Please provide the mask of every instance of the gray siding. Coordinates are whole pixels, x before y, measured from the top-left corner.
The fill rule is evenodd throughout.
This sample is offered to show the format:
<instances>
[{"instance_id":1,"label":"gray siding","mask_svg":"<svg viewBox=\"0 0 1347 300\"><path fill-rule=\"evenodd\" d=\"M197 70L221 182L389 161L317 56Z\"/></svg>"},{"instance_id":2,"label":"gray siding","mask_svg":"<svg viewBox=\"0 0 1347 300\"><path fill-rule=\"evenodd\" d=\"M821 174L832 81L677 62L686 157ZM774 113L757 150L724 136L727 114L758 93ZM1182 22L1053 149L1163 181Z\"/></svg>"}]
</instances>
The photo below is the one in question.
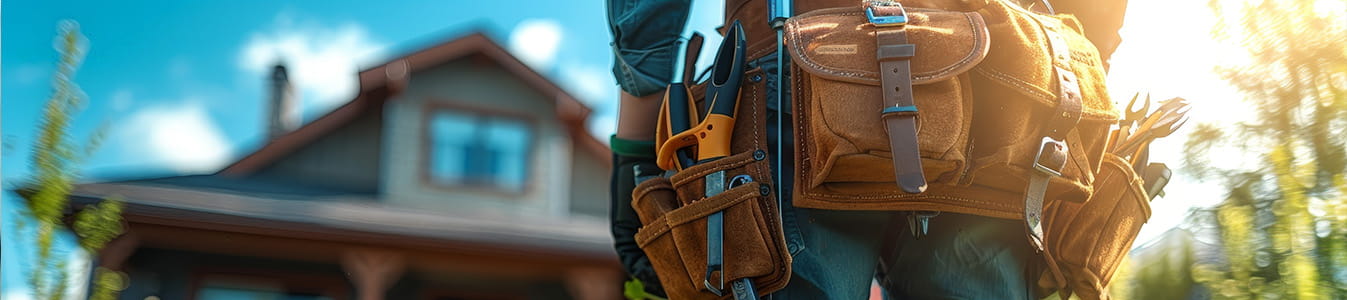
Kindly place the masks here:
<instances>
[{"instance_id":1,"label":"gray siding","mask_svg":"<svg viewBox=\"0 0 1347 300\"><path fill-rule=\"evenodd\" d=\"M412 74L407 89L386 104L385 144L382 194L386 202L409 207L440 210L469 214L485 213L500 215L564 215L568 214L570 190L571 142L560 126L555 114L555 102L550 95L543 95L486 59L466 58ZM465 107L523 115L531 119L534 138L530 156L531 169L523 193L506 193L482 188L438 186L424 181L427 163L425 112L433 102L444 102L456 107Z\"/></svg>"},{"instance_id":2,"label":"gray siding","mask_svg":"<svg viewBox=\"0 0 1347 300\"><path fill-rule=\"evenodd\" d=\"M573 161L570 178L571 191L570 198L570 209L572 214L591 216L606 219L608 215L610 201L609 188L609 176L610 171L606 166L607 162L601 160L593 154L585 152L575 152L573 156ZM629 199L618 201L629 201Z\"/></svg>"},{"instance_id":3,"label":"gray siding","mask_svg":"<svg viewBox=\"0 0 1347 300\"><path fill-rule=\"evenodd\" d=\"M381 150L379 142L382 138L382 116L371 113L362 115L355 120L306 145L258 172L257 176L303 181L317 185L337 187L346 190L376 192L379 187L379 177Z\"/></svg>"}]
</instances>

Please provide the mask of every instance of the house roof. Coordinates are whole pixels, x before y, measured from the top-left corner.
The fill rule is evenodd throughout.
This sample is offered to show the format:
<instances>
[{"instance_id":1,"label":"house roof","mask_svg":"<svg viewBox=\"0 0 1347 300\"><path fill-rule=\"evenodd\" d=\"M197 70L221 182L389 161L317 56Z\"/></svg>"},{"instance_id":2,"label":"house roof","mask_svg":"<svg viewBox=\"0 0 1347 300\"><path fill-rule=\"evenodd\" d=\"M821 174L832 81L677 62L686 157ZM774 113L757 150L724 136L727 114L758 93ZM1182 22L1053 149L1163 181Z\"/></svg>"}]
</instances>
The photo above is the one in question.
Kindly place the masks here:
<instances>
[{"instance_id":1,"label":"house roof","mask_svg":"<svg viewBox=\"0 0 1347 300\"><path fill-rule=\"evenodd\" d=\"M237 186L249 184L224 177L206 175L105 183L79 184L72 192L72 201L77 206L93 204L110 195L118 195L126 200L125 216L128 222L230 232L290 237L351 243L373 243L378 245L446 249L453 251L480 251L558 255L589 260L611 260L614 255L611 250L612 241L603 219L582 217L556 218L536 217L521 223L518 218L484 218L479 214L469 215L405 208L378 202L372 194L324 191L320 194L303 191L303 187L251 187L239 191Z\"/></svg>"},{"instance_id":2,"label":"house roof","mask_svg":"<svg viewBox=\"0 0 1347 300\"><path fill-rule=\"evenodd\" d=\"M526 65L484 34L477 32L390 60L385 63L359 72L360 91L355 98L327 114L297 129L270 140L260 148L218 172L223 175L245 175L261 169L268 165L367 113L380 113L385 102L395 96L407 86L412 73L435 67L450 61L475 55L485 57L498 64L503 69L542 94L551 96L556 104L556 114L580 152L596 156L601 163L610 164L608 148L585 129L585 123L592 110L553 82Z\"/></svg>"},{"instance_id":3,"label":"house roof","mask_svg":"<svg viewBox=\"0 0 1347 300\"><path fill-rule=\"evenodd\" d=\"M379 202L376 191L350 189L259 175L254 173L366 114L380 114L386 102L407 86L410 74L457 59L472 56L485 57L556 103L556 113L580 152L598 156L598 162L610 163L607 147L585 130L584 124L591 110L551 81L528 67L482 33L473 33L387 62L359 72L361 90L351 101L299 128L269 141L259 149L214 174L77 184L72 192L72 201L77 205L86 205L114 195L126 200L125 218L132 222L266 235L291 236L358 243L377 242L467 251L486 251L509 253L548 250L547 255L567 255L584 259L612 260L611 240L605 220L591 217L575 216L565 218L529 217L530 222L517 222L518 216L457 215L452 213L422 211ZM27 198L30 188L18 188L18 192ZM465 250L462 243L475 246Z\"/></svg>"}]
</instances>

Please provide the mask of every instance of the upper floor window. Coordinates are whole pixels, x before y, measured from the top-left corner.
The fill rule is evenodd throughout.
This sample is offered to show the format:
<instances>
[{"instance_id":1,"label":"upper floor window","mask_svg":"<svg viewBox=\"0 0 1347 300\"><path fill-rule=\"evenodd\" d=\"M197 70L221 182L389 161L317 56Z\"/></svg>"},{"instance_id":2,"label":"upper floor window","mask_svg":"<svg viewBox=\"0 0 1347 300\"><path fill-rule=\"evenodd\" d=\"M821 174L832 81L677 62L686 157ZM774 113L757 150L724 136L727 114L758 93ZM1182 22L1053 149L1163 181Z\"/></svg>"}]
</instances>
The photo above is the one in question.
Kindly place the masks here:
<instances>
[{"instance_id":1,"label":"upper floor window","mask_svg":"<svg viewBox=\"0 0 1347 300\"><path fill-rule=\"evenodd\" d=\"M429 156L429 180L438 184L483 186L511 192L523 191L530 171L529 155L534 134L527 121L517 118L447 109L436 109L429 114L430 151Z\"/></svg>"}]
</instances>

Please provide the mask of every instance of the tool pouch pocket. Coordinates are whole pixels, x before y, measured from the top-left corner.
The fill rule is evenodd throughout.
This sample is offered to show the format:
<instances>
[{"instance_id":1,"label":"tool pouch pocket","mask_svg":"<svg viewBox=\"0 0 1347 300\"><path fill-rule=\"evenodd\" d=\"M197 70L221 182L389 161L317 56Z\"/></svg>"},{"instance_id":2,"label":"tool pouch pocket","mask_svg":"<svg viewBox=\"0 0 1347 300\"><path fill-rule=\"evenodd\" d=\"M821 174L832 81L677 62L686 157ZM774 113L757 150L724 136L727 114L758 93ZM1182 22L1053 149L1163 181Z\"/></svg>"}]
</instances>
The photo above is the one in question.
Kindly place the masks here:
<instances>
[{"instance_id":1,"label":"tool pouch pocket","mask_svg":"<svg viewBox=\"0 0 1347 300\"><path fill-rule=\"evenodd\" d=\"M790 258L786 250L774 200L769 196L771 191L768 185L755 180L769 176L765 152L746 152L690 167L669 178L657 178L646 181L637 187L632 204L640 216L643 226L635 236L637 244L647 253L670 299L728 299L733 297L729 291L733 281L749 278L760 295L783 288L790 275ZM722 251L722 271L708 275L708 243L720 242ZM707 177L721 179L727 183L723 192L712 197L704 197ZM708 220L720 213L722 234L719 242L708 238ZM718 296L707 289L707 283L720 290L723 275L725 293Z\"/></svg>"},{"instance_id":2,"label":"tool pouch pocket","mask_svg":"<svg viewBox=\"0 0 1347 300\"><path fill-rule=\"evenodd\" d=\"M1115 270L1131 248L1141 227L1149 218L1151 214L1148 198L1142 187L1143 180L1135 175L1130 163L1114 154L1104 154L1104 160L1096 177L1096 190L1087 202L1056 201L1049 203L1044 213L1045 257L1051 272L1059 272L1066 282L1057 284L1084 299L1097 299L1107 296L1105 291Z\"/></svg>"},{"instance_id":3,"label":"tool pouch pocket","mask_svg":"<svg viewBox=\"0 0 1347 300\"><path fill-rule=\"evenodd\" d=\"M891 201L907 196L895 183L890 142L881 113L885 107L877 51L876 28L860 7L815 10L788 20L786 44L792 60L794 115L796 130L797 196L795 206L836 209L852 209L867 203ZM958 184L968 167L973 107L973 95L968 72L987 55L990 44L987 28L981 16L975 13L919 9L907 9L906 41L915 46L915 55L910 58L911 91L915 101L918 147L925 178L929 183Z\"/></svg>"},{"instance_id":4,"label":"tool pouch pocket","mask_svg":"<svg viewBox=\"0 0 1347 300\"><path fill-rule=\"evenodd\" d=\"M1033 162L1042 142L1044 126L1050 122L1068 90L1080 98L1079 120L1065 138L1069 154L1060 176L1052 177L1045 198L1079 202L1088 199L1097 184L1094 177L1103 159L1110 126L1119 119L1107 90L1105 70L1097 50L1084 35L1079 21L1069 15L1047 15L1028 11L1005 0L987 0L975 10L984 17L995 49L989 52L985 60L970 72L976 99L972 135L977 145L973 149L969 180L973 185L1021 194L1028 182L1027 174L1034 173Z\"/></svg>"}]
</instances>

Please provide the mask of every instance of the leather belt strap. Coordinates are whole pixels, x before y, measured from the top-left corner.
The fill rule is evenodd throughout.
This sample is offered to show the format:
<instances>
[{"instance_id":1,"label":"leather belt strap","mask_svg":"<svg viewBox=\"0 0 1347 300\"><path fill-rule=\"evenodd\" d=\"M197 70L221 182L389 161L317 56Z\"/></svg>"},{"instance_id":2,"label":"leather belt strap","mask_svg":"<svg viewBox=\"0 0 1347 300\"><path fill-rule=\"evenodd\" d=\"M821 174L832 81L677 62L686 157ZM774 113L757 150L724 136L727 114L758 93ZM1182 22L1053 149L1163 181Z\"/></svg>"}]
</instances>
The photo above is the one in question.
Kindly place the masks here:
<instances>
[{"instance_id":1,"label":"leather belt strap","mask_svg":"<svg viewBox=\"0 0 1347 300\"><path fill-rule=\"evenodd\" d=\"M915 53L915 45L908 43L905 29L906 23L906 14L900 3L892 1L869 1L866 8L867 16L875 27L877 43L877 58L880 69L884 108L880 111L889 139L896 182L903 191L909 193L922 193L927 186L922 167L917 138L917 108L913 99L910 60Z\"/></svg>"},{"instance_id":2,"label":"leather belt strap","mask_svg":"<svg viewBox=\"0 0 1347 300\"><path fill-rule=\"evenodd\" d=\"M1051 115L1044 129L1044 136L1035 157L1025 198L1025 218L1029 229L1030 239L1034 247L1041 251L1043 247L1042 213L1045 193L1051 177L1059 177L1068 160L1069 152L1065 140L1067 133L1080 121L1081 103L1080 87L1075 74L1070 67L1070 49L1056 27L1040 21L1052 53L1053 65L1058 81L1058 104L1053 115Z\"/></svg>"},{"instance_id":3,"label":"leather belt strap","mask_svg":"<svg viewBox=\"0 0 1347 300\"><path fill-rule=\"evenodd\" d=\"M1050 272L1061 288L1066 286L1065 276L1057 265L1051 250L1045 247L1042 225L1042 216L1046 191L1052 177L1059 177L1069 158L1069 151L1065 139L1068 132L1080 121L1081 99L1080 87L1076 75L1071 69L1070 64L1071 60L1069 47L1056 26L1037 20L1044 31L1052 56L1055 75L1058 80L1058 103L1053 114L1049 118L1044 128L1044 134L1034 159L1025 196L1025 218L1031 245L1045 257ZM1064 298L1069 295L1069 291L1065 291Z\"/></svg>"}]
</instances>

